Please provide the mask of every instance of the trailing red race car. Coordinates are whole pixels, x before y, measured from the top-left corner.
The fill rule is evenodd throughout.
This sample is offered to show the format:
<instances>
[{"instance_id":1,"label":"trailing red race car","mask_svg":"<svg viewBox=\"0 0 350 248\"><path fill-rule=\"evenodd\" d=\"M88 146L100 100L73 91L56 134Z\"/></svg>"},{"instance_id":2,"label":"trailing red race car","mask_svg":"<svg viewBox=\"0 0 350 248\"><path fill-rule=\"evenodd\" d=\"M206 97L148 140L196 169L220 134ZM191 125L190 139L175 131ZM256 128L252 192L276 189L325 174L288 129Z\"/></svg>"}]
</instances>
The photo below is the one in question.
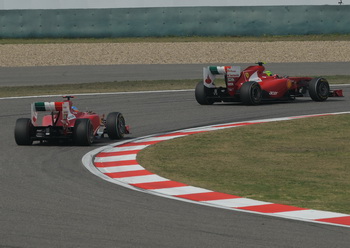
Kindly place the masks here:
<instances>
[{"instance_id":1,"label":"trailing red race car","mask_svg":"<svg viewBox=\"0 0 350 248\"><path fill-rule=\"evenodd\" d=\"M106 120L104 117L90 111L88 112L80 112L72 105L71 96L64 96L65 100L62 102L36 102L31 105L31 118L23 118L17 119L14 132L15 140L18 145L31 145L35 141L50 141L65 140L72 141L76 144L85 146L93 143L95 137L99 136L101 137L107 134L110 139L120 139L124 137L124 134L129 134L129 128L125 124L125 120L122 114L118 112L113 112L108 114ZM51 113L42 117L41 123L38 123L38 113L43 111L47 111Z\"/></svg>"},{"instance_id":2,"label":"trailing red race car","mask_svg":"<svg viewBox=\"0 0 350 248\"><path fill-rule=\"evenodd\" d=\"M240 66L211 66L203 68L203 80L197 84L195 91L195 97L198 103L202 105L210 105L216 102L241 102L247 105L256 105L264 101L278 100L279 101L288 101L293 100L297 97L310 96L313 101L325 101L329 97L337 97L343 96L342 90L333 90L331 91L327 80L323 78L299 77L292 77L273 75L269 71L265 71L264 62L258 62L257 65L250 66L241 72ZM220 74L224 76L226 87L217 87L214 83L215 77Z\"/></svg>"}]
</instances>

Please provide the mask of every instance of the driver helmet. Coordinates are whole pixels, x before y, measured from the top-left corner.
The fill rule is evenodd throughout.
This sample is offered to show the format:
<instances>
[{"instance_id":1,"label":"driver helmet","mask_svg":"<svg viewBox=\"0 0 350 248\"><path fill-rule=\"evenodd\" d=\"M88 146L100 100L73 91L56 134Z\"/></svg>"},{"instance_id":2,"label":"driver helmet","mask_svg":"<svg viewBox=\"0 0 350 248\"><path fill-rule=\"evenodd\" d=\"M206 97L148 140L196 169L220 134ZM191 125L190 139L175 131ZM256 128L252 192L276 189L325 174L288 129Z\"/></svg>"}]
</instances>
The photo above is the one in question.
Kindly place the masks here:
<instances>
[{"instance_id":1,"label":"driver helmet","mask_svg":"<svg viewBox=\"0 0 350 248\"><path fill-rule=\"evenodd\" d=\"M71 109L75 112L79 112L78 108L76 106L72 106Z\"/></svg>"},{"instance_id":2,"label":"driver helmet","mask_svg":"<svg viewBox=\"0 0 350 248\"><path fill-rule=\"evenodd\" d=\"M264 71L264 73L268 76L272 76L273 75L271 71Z\"/></svg>"}]
</instances>

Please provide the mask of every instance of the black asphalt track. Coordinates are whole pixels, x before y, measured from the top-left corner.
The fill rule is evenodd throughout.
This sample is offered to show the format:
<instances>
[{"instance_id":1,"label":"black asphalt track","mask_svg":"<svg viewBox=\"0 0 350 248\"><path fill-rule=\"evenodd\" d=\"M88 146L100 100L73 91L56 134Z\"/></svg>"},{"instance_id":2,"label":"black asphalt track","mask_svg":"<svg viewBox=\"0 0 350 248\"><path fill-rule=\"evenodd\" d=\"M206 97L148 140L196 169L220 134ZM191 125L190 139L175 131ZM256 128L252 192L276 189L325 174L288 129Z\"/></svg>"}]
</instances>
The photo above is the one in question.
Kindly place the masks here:
<instances>
[{"instance_id":1,"label":"black asphalt track","mask_svg":"<svg viewBox=\"0 0 350 248\"><path fill-rule=\"evenodd\" d=\"M40 85L81 83L122 81L135 80L156 80L179 79L197 79L202 77L202 70L203 66L213 65L211 64L182 64L178 65L168 64L170 65L163 64L161 65L123 65L69 66L54 66L32 67L0 67L0 86ZM350 62L334 62L332 63L269 63L265 65L266 69L271 71L279 75L298 76L343 75L348 75L350 72ZM244 68L252 64L223 64L226 65L238 65Z\"/></svg>"},{"instance_id":2,"label":"black asphalt track","mask_svg":"<svg viewBox=\"0 0 350 248\"><path fill-rule=\"evenodd\" d=\"M45 145L37 145L22 147L16 145L13 136L14 125L17 118L30 116L30 103L37 100L29 99L7 99L0 101L1 142L0 151L1 164L0 169L0 247L328 247L348 247L350 243L350 229L341 227L290 220L214 208L168 199L130 190L105 181L93 175L83 167L81 159L84 154L93 149L111 143L108 139L99 140L91 147L79 147L68 145L49 146ZM218 123L331 112L349 111L350 87L343 86L345 97L336 99L332 98L325 102L314 102L307 98L300 99L293 103L266 104L258 106L245 106L238 104L218 104L210 106L202 106L196 103L193 91L160 93L152 93L98 96L80 96L73 101L80 110L93 110L99 113L118 111L123 113L132 131L131 138L172 130ZM41 73L50 77L50 68L42 68ZM60 99L56 97L39 99L42 101L55 101ZM101 75L100 81L108 80ZM88 75L91 68L86 66ZM150 80L152 75L145 74ZM323 69L319 74L325 74ZM26 81L25 77L20 81ZM330 72L334 69L329 67Z\"/></svg>"}]
</instances>

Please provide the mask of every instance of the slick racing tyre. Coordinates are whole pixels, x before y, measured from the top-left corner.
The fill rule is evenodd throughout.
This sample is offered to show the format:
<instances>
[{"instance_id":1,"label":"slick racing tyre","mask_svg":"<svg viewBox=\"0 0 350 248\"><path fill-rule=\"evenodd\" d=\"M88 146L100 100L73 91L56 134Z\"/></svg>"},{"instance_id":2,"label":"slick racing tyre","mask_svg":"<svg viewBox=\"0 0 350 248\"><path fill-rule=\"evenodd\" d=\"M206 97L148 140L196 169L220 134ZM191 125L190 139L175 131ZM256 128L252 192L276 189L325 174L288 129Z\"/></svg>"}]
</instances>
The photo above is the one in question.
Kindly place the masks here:
<instances>
[{"instance_id":1,"label":"slick racing tyre","mask_svg":"<svg viewBox=\"0 0 350 248\"><path fill-rule=\"evenodd\" d=\"M92 124L90 120L91 119L77 119L74 126L73 137L73 139L76 145L83 146L88 146L92 144L94 139L94 133Z\"/></svg>"},{"instance_id":2,"label":"slick racing tyre","mask_svg":"<svg viewBox=\"0 0 350 248\"><path fill-rule=\"evenodd\" d=\"M197 102L202 105L212 105L214 102L214 100L210 99L208 99L207 92L208 92L208 88L204 86L203 82L201 80L197 85L195 89L195 97Z\"/></svg>"},{"instance_id":3,"label":"slick racing tyre","mask_svg":"<svg viewBox=\"0 0 350 248\"><path fill-rule=\"evenodd\" d=\"M110 139L121 139L125 136L124 135L126 132L125 120L122 114L118 112L111 112L113 113L109 113L106 119L106 131Z\"/></svg>"},{"instance_id":4,"label":"slick racing tyre","mask_svg":"<svg viewBox=\"0 0 350 248\"><path fill-rule=\"evenodd\" d=\"M323 78L313 78L309 83L309 94L313 101L323 101L327 100L330 90L329 84L327 80Z\"/></svg>"},{"instance_id":5,"label":"slick racing tyre","mask_svg":"<svg viewBox=\"0 0 350 248\"><path fill-rule=\"evenodd\" d=\"M242 102L247 105L259 105L262 99L262 91L260 86L257 82L253 81L244 82L240 89L240 97Z\"/></svg>"},{"instance_id":6,"label":"slick racing tyre","mask_svg":"<svg viewBox=\"0 0 350 248\"><path fill-rule=\"evenodd\" d=\"M28 118L19 118L21 119L17 119L15 127L14 136L15 134L15 140L18 146L19 145L31 145L33 142L31 138L33 131L33 124L32 124L30 119Z\"/></svg>"}]
</instances>

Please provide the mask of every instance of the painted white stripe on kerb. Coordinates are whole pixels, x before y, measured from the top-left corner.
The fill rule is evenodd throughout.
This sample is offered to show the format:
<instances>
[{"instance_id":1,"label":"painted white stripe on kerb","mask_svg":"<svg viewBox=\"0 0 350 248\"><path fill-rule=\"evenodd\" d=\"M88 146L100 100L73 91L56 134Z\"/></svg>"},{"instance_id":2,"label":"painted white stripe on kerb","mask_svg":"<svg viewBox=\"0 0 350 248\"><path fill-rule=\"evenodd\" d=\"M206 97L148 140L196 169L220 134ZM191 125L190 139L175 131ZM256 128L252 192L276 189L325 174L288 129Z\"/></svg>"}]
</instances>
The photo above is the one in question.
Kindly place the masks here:
<instances>
[{"instance_id":1,"label":"painted white stripe on kerb","mask_svg":"<svg viewBox=\"0 0 350 248\"><path fill-rule=\"evenodd\" d=\"M172 196L181 195L193 194L202 193L213 192L213 191L201 188L190 186L185 186L181 187L177 187L160 189L152 190L153 192L162 193L160 194L174 195Z\"/></svg>"},{"instance_id":2,"label":"painted white stripe on kerb","mask_svg":"<svg viewBox=\"0 0 350 248\"><path fill-rule=\"evenodd\" d=\"M121 161L136 160L136 158L137 154L133 154L129 155L116 156L102 157L95 157L95 162L114 162Z\"/></svg>"},{"instance_id":3,"label":"painted white stripe on kerb","mask_svg":"<svg viewBox=\"0 0 350 248\"><path fill-rule=\"evenodd\" d=\"M272 203L268 202L261 201L245 198L236 198L232 199L215 200L209 201L202 201L211 204L228 207L236 208L241 207L245 207L263 205L270 204Z\"/></svg>"},{"instance_id":4,"label":"painted white stripe on kerb","mask_svg":"<svg viewBox=\"0 0 350 248\"><path fill-rule=\"evenodd\" d=\"M218 128L215 128L211 126L209 127L204 127L206 128L201 127L189 129L184 130L184 132L205 132L218 130Z\"/></svg>"},{"instance_id":5,"label":"painted white stripe on kerb","mask_svg":"<svg viewBox=\"0 0 350 248\"><path fill-rule=\"evenodd\" d=\"M114 147L109 149L104 150L102 153L107 153L123 151L134 151L141 150L145 148L150 145L137 145L133 146L118 147Z\"/></svg>"},{"instance_id":6,"label":"painted white stripe on kerb","mask_svg":"<svg viewBox=\"0 0 350 248\"><path fill-rule=\"evenodd\" d=\"M99 167L98 169L103 173L107 173L124 172L131 171L146 170L140 165L124 165L126 166L122 166L104 167Z\"/></svg>"},{"instance_id":7,"label":"painted white stripe on kerb","mask_svg":"<svg viewBox=\"0 0 350 248\"><path fill-rule=\"evenodd\" d=\"M284 212L276 213L273 215L284 217L298 218L312 220L321 219L332 218L349 216L345 214L331 212L325 211L315 210L309 209L307 210L290 211Z\"/></svg>"},{"instance_id":8,"label":"painted white stripe on kerb","mask_svg":"<svg viewBox=\"0 0 350 248\"><path fill-rule=\"evenodd\" d=\"M146 142L159 141L164 141L169 140L183 136L188 136L186 135L177 135L175 136L169 136L153 137L147 138L140 140L134 143L142 142Z\"/></svg>"},{"instance_id":9,"label":"painted white stripe on kerb","mask_svg":"<svg viewBox=\"0 0 350 248\"><path fill-rule=\"evenodd\" d=\"M129 184L144 183L157 182L168 181L170 180L165 178L157 175L144 175L146 176L141 176L127 177L115 179L115 180L123 182Z\"/></svg>"}]
</instances>

